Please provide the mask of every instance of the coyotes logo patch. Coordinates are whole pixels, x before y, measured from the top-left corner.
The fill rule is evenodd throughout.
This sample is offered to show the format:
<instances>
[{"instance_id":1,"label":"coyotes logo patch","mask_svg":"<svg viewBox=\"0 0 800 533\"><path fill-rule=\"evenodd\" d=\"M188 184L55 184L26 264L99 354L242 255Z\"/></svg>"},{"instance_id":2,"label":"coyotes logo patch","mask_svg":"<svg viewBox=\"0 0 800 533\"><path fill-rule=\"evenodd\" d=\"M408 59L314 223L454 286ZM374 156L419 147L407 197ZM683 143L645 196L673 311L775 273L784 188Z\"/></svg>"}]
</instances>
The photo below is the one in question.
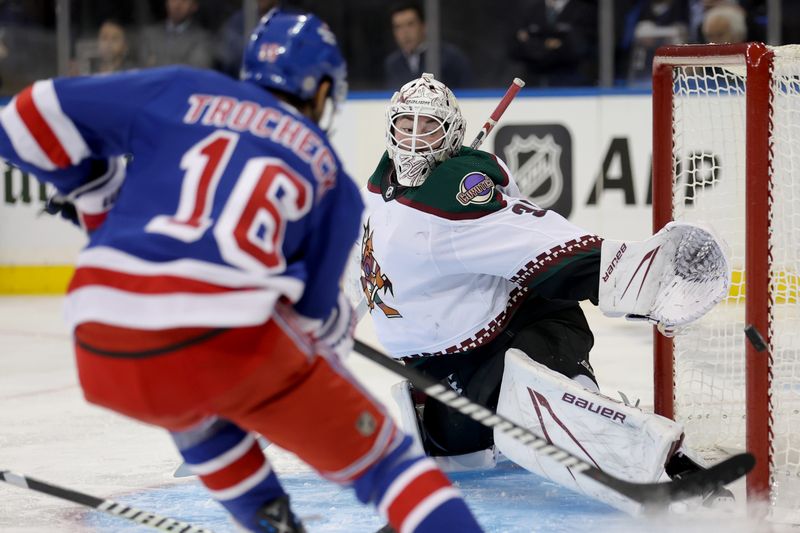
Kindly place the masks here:
<instances>
[{"instance_id":1,"label":"coyotes logo patch","mask_svg":"<svg viewBox=\"0 0 800 533\"><path fill-rule=\"evenodd\" d=\"M364 231L361 246L361 275L360 280L362 291L364 292L370 313L373 311L376 305L384 313L387 318L402 318L400 312L386 304L381 298L380 291L385 295L387 291L393 295L393 287L391 281L386 275L382 273L380 266L374 256L373 237L373 230L370 230L369 219L363 229Z\"/></svg>"}]
</instances>

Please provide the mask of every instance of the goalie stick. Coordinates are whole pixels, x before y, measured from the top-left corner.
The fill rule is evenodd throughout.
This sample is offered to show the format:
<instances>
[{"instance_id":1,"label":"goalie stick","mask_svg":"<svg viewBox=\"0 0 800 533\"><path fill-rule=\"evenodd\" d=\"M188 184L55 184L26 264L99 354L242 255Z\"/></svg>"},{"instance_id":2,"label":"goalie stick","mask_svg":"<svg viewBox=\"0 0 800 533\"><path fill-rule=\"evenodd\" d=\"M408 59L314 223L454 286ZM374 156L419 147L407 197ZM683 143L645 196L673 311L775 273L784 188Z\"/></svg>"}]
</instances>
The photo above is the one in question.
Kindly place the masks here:
<instances>
[{"instance_id":1,"label":"goalie stick","mask_svg":"<svg viewBox=\"0 0 800 533\"><path fill-rule=\"evenodd\" d=\"M578 473L599 483L648 508L663 507L674 501L705 494L721 486L736 480L751 470L756 462L752 454L746 453L738 454L708 468L671 481L656 483L640 483L627 481L614 477L568 451L550 443L544 438L513 422L482 405L474 402L417 371L396 361L359 340L355 340L354 351L411 382L415 387L436 400L467 415L487 427L503 432L536 452Z\"/></svg>"},{"instance_id":2,"label":"goalie stick","mask_svg":"<svg viewBox=\"0 0 800 533\"><path fill-rule=\"evenodd\" d=\"M480 146L499 120L510 103L525 84L525 82L519 78L514 78L507 91L473 141L469 148L476 149Z\"/></svg>"},{"instance_id":3,"label":"goalie stick","mask_svg":"<svg viewBox=\"0 0 800 533\"><path fill-rule=\"evenodd\" d=\"M164 517L109 500L100 498L80 492L51 484L6 470L0 470L0 480L18 487L29 489L102 511L107 513L157 530L175 533L213 533L209 529L170 518Z\"/></svg>"}]
</instances>

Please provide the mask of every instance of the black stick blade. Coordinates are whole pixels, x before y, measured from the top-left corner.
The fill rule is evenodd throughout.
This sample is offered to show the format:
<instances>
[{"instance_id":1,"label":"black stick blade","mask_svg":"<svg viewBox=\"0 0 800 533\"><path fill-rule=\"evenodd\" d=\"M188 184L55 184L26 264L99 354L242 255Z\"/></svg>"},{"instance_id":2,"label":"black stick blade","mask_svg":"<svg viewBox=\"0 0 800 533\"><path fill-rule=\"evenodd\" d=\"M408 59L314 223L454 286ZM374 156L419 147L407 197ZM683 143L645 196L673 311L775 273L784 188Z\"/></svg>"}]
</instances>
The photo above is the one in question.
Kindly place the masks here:
<instances>
[{"instance_id":1,"label":"black stick blade","mask_svg":"<svg viewBox=\"0 0 800 533\"><path fill-rule=\"evenodd\" d=\"M510 420L483 405L462 396L409 366L404 365L355 338L353 350L398 375L407 379L418 389L423 391L430 397L469 416L487 427L504 432L532 449L541 456L546 456L579 474L587 477L649 508L664 507L671 502L695 496L701 496L744 475L752 469L755 463L754 457L748 453L736 455L709 468L679 479L658 483L640 483L628 481L615 477L601 470L594 465Z\"/></svg>"},{"instance_id":2,"label":"black stick blade","mask_svg":"<svg viewBox=\"0 0 800 533\"><path fill-rule=\"evenodd\" d=\"M587 471L586 475L610 487L633 500L641 503L648 508L664 508L672 502L707 494L715 489L732 482L747 474L755 466L755 457L749 453L741 453L720 462L706 469L691 474L679 479L674 479L669 482L647 484L643 484L624 481L599 471Z\"/></svg>"}]
</instances>

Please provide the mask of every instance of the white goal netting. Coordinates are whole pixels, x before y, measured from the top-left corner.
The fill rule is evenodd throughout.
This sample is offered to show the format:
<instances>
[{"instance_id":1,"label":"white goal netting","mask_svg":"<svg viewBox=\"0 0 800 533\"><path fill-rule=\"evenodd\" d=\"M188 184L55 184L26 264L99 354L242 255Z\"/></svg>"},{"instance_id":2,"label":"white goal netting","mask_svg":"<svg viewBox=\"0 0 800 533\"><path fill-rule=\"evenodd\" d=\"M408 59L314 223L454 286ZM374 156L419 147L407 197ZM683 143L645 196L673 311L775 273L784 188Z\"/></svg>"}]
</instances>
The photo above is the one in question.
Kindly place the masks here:
<instances>
[{"instance_id":1,"label":"white goal netting","mask_svg":"<svg viewBox=\"0 0 800 533\"><path fill-rule=\"evenodd\" d=\"M700 321L690 327L674 341L674 406L676 419L686 424L686 444L711 459L746 449L745 432L747 418L745 348L745 236L749 225L768 225L771 257L762 258L769 263L770 281L771 392L772 442L771 491L773 520L800 523L800 305L797 292L800 267L800 54L795 47L776 48L770 94L765 96L762 113L770 113L770 203L767 217L745 217L745 181L747 113L744 99L748 89L744 57L738 66L710 57L691 66L673 67L673 219L708 223L728 242L733 273L732 288L728 298Z\"/></svg>"}]
</instances>

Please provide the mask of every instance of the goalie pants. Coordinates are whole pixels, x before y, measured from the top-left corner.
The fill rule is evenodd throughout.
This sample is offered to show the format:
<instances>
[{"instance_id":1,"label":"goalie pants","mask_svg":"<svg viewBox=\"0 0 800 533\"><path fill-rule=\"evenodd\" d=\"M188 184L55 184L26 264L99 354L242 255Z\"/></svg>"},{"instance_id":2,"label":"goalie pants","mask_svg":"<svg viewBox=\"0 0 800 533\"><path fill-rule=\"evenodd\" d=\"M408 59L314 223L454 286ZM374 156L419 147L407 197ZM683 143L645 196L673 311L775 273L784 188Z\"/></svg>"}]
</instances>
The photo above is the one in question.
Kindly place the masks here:
<instances>
[{"instance_id":1,"label":"goalie pants","mask_svg":"<svg viewBox=\"0 0 800 533\"><path fill-rule=\"evenodd\" d=\"M284 449L291 451L331 481L352 485L361 501L376 506L396 530L436 531L445 523L455 523L466 532L480 530L457 491L429 459L408 454L410 439L397 432L392 421L336 362L313 353L303 334L291 325L294 317L279 313L264 325L231 329L185 328L151 331L130 329L98 323L83 323L75 329L75 344L78 373L87 400L142 421L172 430L182 454L217 500L225 506L239 522L253 529L256 512L268 501L284 493L251 432L257 432Z\"/></svg>"},{"instance_id":2,"label":"goalie pants","mask_svg":"<svg viewBox=\"0 0 800 533\"><path fill-rule=\"evenodd\" d=\"M532 359L570 378L583 374L596 382L589 360L589 354L594 342L593 334L580 307L572 303L556 306L555 310L542 314L542 299L535 298L526 302L503 331L487 345L466 353L419 359L410 359L406 362L469 398L494 410L497 406L503 374L505 353L510 348L518 348ZM493 445L493 430L430 398L425 398L422 424L424 445L429 455L460 455L485 449Z\"/></svg>"}]
</instances>

